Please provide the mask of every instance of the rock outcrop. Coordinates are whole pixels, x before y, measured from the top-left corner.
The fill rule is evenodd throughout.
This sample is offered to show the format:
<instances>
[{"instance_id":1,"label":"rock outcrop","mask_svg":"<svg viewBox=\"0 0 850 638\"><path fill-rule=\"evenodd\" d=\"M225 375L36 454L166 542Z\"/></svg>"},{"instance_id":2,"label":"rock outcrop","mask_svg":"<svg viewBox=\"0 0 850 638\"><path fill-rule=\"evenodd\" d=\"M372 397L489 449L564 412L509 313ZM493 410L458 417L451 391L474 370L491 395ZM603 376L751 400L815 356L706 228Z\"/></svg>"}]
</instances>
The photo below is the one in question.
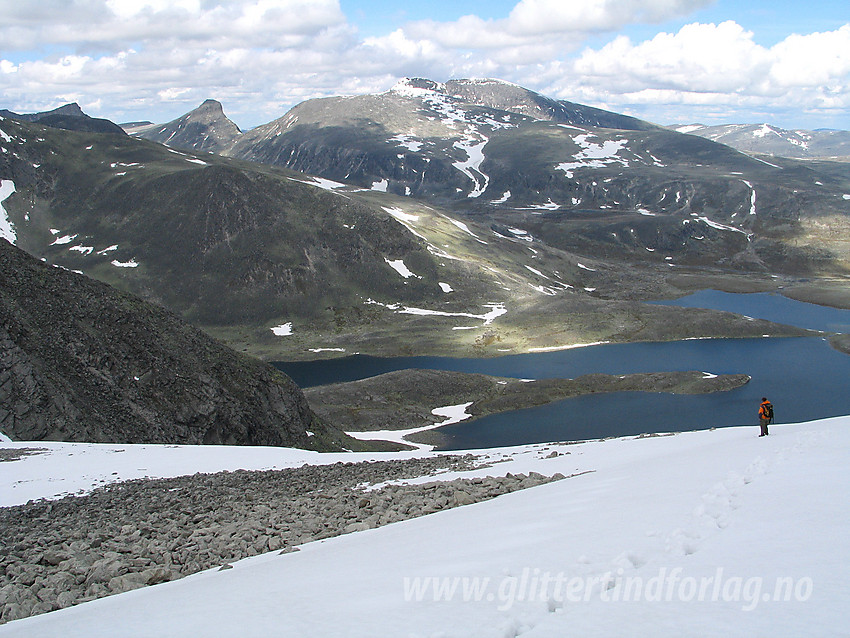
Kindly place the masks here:
<instances>
[{"instance_id":1,"label":"rock outcrop","mask_svg":"<svg viewBox=\"0 0 850 638\"><path fill-rule=\"evenodd\" d=\"M269 365L234 352L166 310L78 274L43 264L4 241L0 241L0 430L13 439L137 443L228 444L293 446L317 449L338 449L349 441L344 435L322 423L311 411L299 388L285 375Z\"/></svg>"}]
</instances>

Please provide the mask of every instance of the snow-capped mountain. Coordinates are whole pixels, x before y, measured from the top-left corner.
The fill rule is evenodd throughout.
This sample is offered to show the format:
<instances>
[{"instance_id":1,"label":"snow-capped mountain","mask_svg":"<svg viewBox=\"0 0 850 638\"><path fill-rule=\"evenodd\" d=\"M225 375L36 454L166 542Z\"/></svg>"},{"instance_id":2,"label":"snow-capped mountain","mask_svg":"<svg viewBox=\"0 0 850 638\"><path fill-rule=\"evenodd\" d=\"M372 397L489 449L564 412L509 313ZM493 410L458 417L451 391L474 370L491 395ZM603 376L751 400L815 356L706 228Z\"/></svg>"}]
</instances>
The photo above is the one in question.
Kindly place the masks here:
<instances>
[{"instance_id":1,"label":"snow-capped mountain","mask_svg":"<svg viewBox=\"0 0 850 638\"><path fill-rule=\"evenodd\" d=\"M837 130L789 130L766 124L741 124L706 126L699 124L670 126L670 128L679 132L700 136L732 147L747 153L758 153L782 157L807 159L814 158L823 158L850 159L850 132Z\"/></svg>"},{"instance_id":2,"label":"snow-capped mountain","mask_svg":"<svg viewBox=\"0 0 850 638\"><path fill-rule=\"evenodd\" d=\"M558 199L540 191L541 182L551 182L554 175L571 177L570 168L634 165L658 166L660 162L642 142L627 145L624 130L639 137L657 128L640 121L595 109L558 102L512 84L491 80L455 80L443 84L424 79L405 79L383 94L311 100L298 105L281 118L243 134L225 154L294 169L358 185L441 202L462 201L465 206L545 207L556 206L580 207L595 195L591 193L577 193L564 182L543 189L563 191ZM557 154L575 162L557 162L548 158ZM485 162L497 164L486 171L481 167Z\"/></svg>"},{"instance_id":3,"label":"snow-capped mountain","mask_svg":"<svg viewBox=\"0 0 850 638\"><path fill-rule=\"evenodd\" d=\"M748 233L754 220L752 194L756 189L766 209L792 215L794 192L785 192L774 177L781 168L758 161L725 146L646 125L642 127L617 120L600 126L584 114L576 122L555 103L517 87L498 82L464 81L443 84L421 79L407 79L383 94L310 100L293 108L285 116L243 134L226 154L285 167L340 181L474 210L587 210L646 211L653 214L704 215Z\"/></svg>"}]
</instances>

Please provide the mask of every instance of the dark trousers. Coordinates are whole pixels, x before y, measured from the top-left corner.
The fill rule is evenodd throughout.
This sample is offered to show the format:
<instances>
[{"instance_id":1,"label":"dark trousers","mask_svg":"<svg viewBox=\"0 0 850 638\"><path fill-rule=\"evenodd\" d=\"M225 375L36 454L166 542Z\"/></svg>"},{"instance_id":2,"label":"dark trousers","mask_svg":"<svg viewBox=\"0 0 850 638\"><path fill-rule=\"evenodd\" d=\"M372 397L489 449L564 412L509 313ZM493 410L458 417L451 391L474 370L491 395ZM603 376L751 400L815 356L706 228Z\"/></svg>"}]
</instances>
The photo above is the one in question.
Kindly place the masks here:
<instances>
[{"instance_id":1,"label":"dark trousers","mask_svg":"<svg viewBox=\"0 0 850 638\"><path fill-rule=\"evenodd\" d=\"M760 436L767 436L768 434L768 425L770 422L770 420L765 418L760 418L760 425L761 431Z\"/></svg>"}]
</instances>

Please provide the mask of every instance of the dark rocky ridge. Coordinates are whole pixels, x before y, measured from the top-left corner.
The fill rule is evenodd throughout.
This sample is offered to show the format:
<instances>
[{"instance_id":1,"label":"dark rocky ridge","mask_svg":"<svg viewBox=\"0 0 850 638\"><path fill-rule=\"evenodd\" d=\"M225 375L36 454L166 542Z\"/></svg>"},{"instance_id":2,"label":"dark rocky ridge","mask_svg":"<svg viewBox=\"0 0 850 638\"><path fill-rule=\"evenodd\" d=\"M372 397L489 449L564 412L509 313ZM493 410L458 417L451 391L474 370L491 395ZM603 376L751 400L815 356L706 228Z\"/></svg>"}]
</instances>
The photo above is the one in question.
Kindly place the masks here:
<instances>
[{"instance_id":1,"label":"dark rocky ridge","mask_svg":"<svg viewBox=\"0 0 850 638\"><path fill-rule=\"evenodd\" d=\"M299 388L286 376L270 366L230 350L166 310L83 276L43 264L4 241L0 241L0 430L15 440L51 439L94 442L275 445L336 450L349 443L348 438L321 422L310 409Z\"/></svg>"},{"instance_id":2,"label":"dark rocky ridge","mask_svg":"<svg viewBox=\"0 0 850 638\"><path fill-rule=\"evenodd\" d=\"M82 132L107 133L125 135L124 129L107 119L93 118L84 113L77 103L71 103L50 111L28 114L19 114L6 110L0 110L0 117L6 117L22 121L35 122L49 127Z\"/></svg>"}]
</instances>

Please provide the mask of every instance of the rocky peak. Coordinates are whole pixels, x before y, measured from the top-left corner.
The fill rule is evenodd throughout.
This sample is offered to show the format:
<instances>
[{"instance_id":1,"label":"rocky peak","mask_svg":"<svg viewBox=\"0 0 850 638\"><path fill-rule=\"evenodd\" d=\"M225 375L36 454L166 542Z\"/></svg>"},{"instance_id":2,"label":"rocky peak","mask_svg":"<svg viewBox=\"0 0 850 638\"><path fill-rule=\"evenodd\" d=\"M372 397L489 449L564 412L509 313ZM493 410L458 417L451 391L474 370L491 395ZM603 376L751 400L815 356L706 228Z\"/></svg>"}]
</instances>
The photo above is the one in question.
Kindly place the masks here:
<instances>
[{"instance_id":1,"label":"rocky peak","mask_svg":"<svg viewBox=\"0 0 850 638\"><path fill-rule=\"evenodd\" d=\"M165 124L150 127L134 132L137 136L165 144L170 147L188 150L219 152L230 146L242 133L238 126L226 116L221 103L213 99L207 99L199 106L180 117Z\"/></svg>"},{"instance_id":2,"label":"rocky peak","mask_svg":"<svg viewBox=\"0 0 850 638\"><path fill-rule=\"evenodd\" d=\"M194 115L221 118L226 118L222 105L219 101L212 99L206 99L202 104L195 109L191 111L184 117L188 117Z\"/></svg>"},{"instance_id":3,"label":"rocky peak","mask_svg":"<svg viewBox=\"0 0 850 638\"><path fill-rule=\"evenodd\" d=\"M50 115L59 115L79 117L87 117L77 102L73 102L62 106L46 113L38 114L43 116Z\"/></svg>"}]
</instances>

